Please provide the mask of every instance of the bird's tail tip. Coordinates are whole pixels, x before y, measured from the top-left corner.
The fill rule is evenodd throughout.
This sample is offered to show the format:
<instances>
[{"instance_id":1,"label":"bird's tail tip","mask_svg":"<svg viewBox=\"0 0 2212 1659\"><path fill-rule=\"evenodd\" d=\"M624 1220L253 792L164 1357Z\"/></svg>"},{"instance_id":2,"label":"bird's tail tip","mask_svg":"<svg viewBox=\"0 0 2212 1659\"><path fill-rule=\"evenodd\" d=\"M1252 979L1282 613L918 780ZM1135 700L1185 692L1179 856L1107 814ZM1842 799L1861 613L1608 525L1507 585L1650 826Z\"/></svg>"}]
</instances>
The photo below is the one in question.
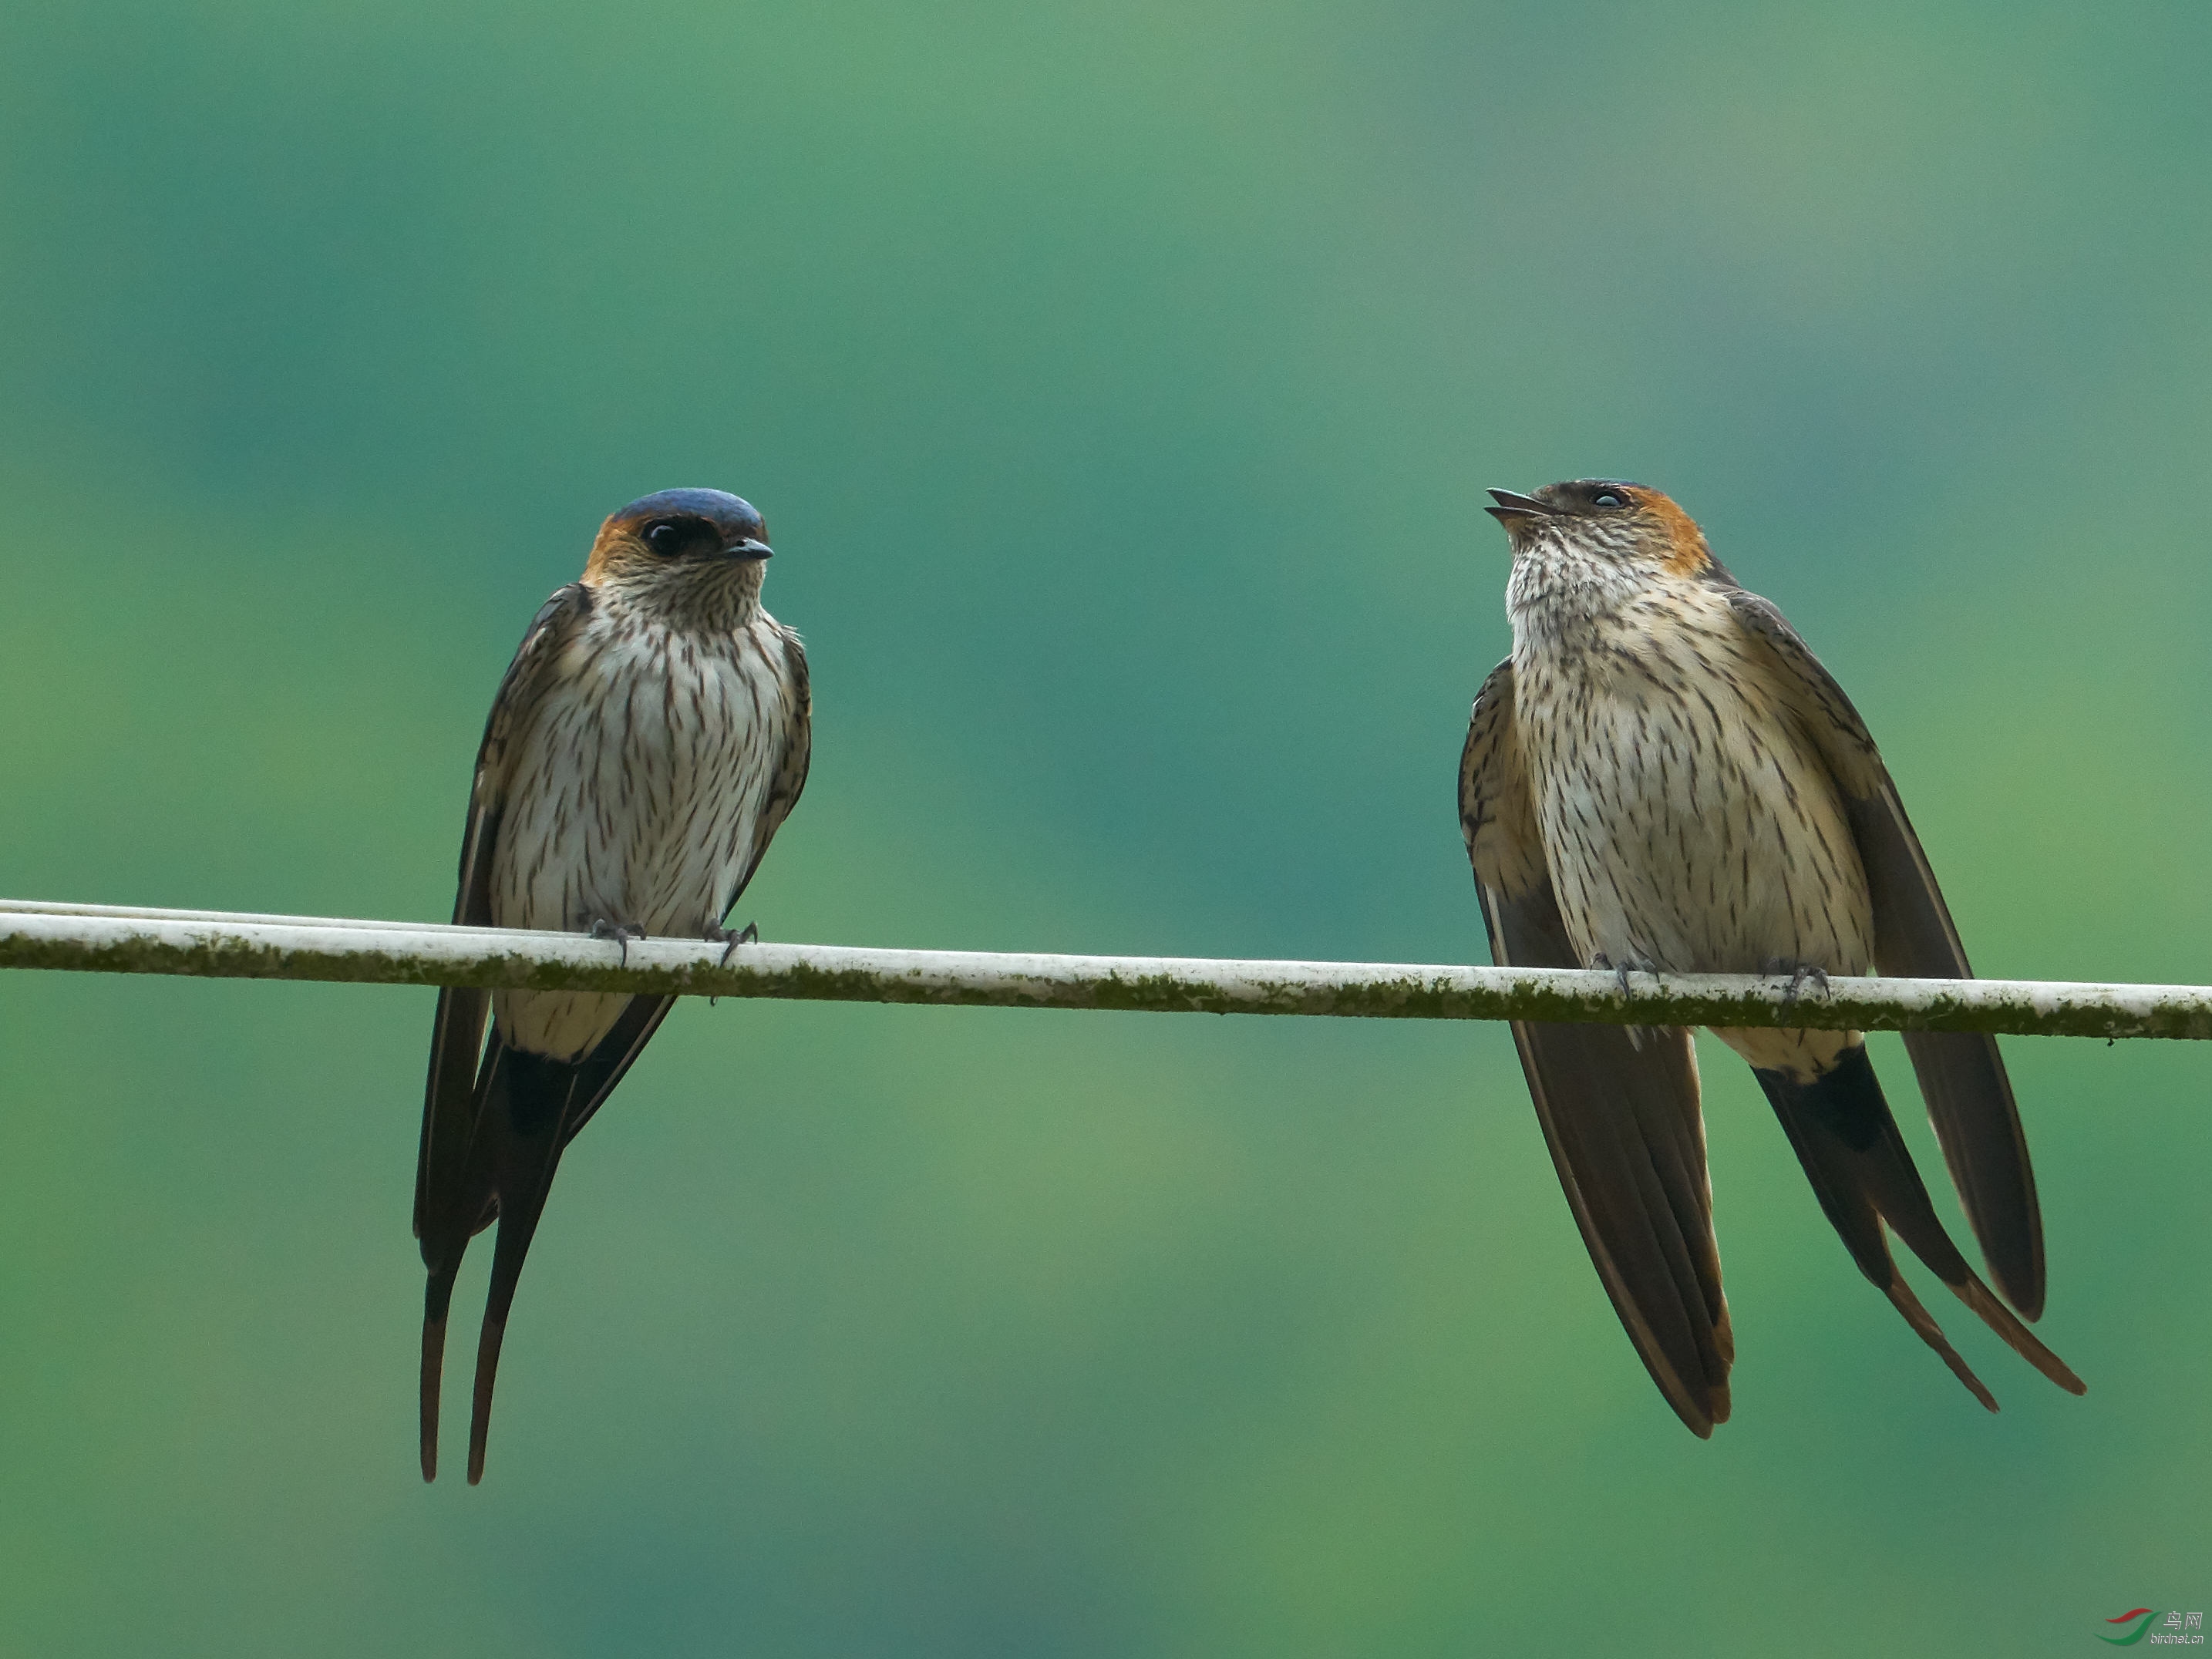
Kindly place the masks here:
<instances>
[{"instance_id":1,"label":"bird's tail tip","mask_svg":"<svg viewBox=\"0 0 2212 1659\"><path fill-rule=\"evenodd\" d=\"M491 1406L506 1320L487 1316L481 1334L473 1392L467 1480L471 1486L481 1483L484 1467Z\"/></svg>"},{"instance_id":2,"label":"bird's tail tip","mask_svg":"<svg viewBox=\"0 0 2212 1659\"><path fill-rule=\"evenodd\" d=\"M420 1455L422 1476L426 1482L434 1481L437 1467L442 1367L447 1320L454 1280L453 1273L433 1272L427 1284L420 1363Z\"/></svg>"},{"instance_id":3,"label":"bird's tail tip","mask_svg":"<svg viewBox=\"0 0 2212 1659\"><path fill-rule=\"evenodd\" d=\"M1996 1334L2051 1382L2077 1397L2087 1394L2086 1383L2052 1351L2044 1344L1978 1279L1970 1275L1965 1285L1954 1286L1954 1291Z\"/></svg>"},{"instance_id":4,"label":"bird's tail tip","mask_svg":"<svg viewBox=\"0 0 2212 1659\"><path fill-rule=\"evenodd\" d=\"M426 1482L434 1481L437 1468L440 1404L446 1322L443 1317L425 1317L422 1333L420 1376L420 1453L422 1477Z\"/></svg>"},{"instance_id":5,"label":"bird's tail tip","mask_svg":"<svg viewBox=\"0 0 2212 1659\"><path fill-rule=\"evenodd\" d=\"M1891 1284L1884 1287L1890 1300L1924 1342L1941 1357L1954 1374L1989 1412L1996 1413L2001 1410L1997 1401L1944 1335L1937 1323L1906 1284L1901 1274L1893 1274Z\"/></svg>"}]
</instances>

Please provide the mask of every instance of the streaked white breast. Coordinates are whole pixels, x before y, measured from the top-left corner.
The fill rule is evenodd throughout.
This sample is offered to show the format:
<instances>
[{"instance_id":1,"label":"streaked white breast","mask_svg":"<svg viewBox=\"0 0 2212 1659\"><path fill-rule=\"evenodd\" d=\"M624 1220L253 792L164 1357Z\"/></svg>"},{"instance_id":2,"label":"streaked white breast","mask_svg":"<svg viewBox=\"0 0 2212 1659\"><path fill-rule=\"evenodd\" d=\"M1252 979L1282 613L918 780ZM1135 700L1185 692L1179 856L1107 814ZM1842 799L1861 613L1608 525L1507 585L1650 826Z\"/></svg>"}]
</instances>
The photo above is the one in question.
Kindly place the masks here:
<instances>
[{"instance_id":1,"label":"streaked white breast","mask_svg":"<svg viewBox=\"0 0 2212 1659\"><path fill-rule=\"evenodd\" d=\"M516 744L492 874L492 919L501 926L583 932L601 921L665 936L701 937L720 922L755 854L764 804L798 717L783 633L764 611L733 635L706 637L676 631L615 606L600 606L565 648ZM625 998L582 994L500 992L494 995L495 1018L507 1042L532 1052L575 1058L594 1045L618 1016Z\"/></svg>"},{"instance_id":2,"label":"streaked white breast","mask_svg":"<svg viewBox=\"0 0 2212 1659\"><path fill-rule=\"evenodd\" d=\"M1565 629L1516 629L1516 708L1547 861L1569 935L1586 963L1601 953L1613 963L1675 971L1760 972L1777 958L1844 975L1864 973L1872 961L1872 917L1866 879L1834 781L1719 593L1687 581ZM1794 1065L1805 1038L1770 1032L1753 1064ZM1832 1035L1810 1038L1816 1048L1837 1043Z\"/></svg>"}]
</instances>

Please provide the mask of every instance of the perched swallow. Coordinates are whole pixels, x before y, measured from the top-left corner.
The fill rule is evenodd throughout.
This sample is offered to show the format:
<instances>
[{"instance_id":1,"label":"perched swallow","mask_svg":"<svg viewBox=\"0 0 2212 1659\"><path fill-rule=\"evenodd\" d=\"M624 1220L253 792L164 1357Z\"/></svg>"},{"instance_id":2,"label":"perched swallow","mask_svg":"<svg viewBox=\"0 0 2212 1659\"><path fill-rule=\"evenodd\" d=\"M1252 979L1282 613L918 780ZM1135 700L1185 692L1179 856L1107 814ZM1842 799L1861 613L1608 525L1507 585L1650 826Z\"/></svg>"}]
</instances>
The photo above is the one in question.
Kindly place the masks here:
<instances>
[{"instance_id":1,"label":"perched swallow","mask_svg":"<svg viewBox=\"0 0 2212 1659\"><path fill-rule=\"evenodd\" d=\"M1513 551L1507 596L1515 647L1480 690L1460 772L1461 817L1497 963L1645 972L1790 973L1796 986L1845 974L1968 978L1968 961L1925 856L1873 740L1849 699L1771 604L1738 586L1690 518L1662 492L1636 483L1588 479L1492 496ZM1697 1069L1688 1030L1519 1023L1513 1029L1526 1077L1569 1204L1616 1310L1660 1390L1700 1437L1729 1416L1733 1342L1714 1237ZM2074 1394L2084 1385L1974 1273L1938 1220L1856 1031L1729 1029L1713 1033L1752 1065L1827 1215L1861 1269L1985 1407L1997 1407L1894 1267L1883 1224L2039 1371ZM1968 1033L1905 1035L1936 1135L1992 1279L2027 1321L2041 1314L2045 1273L2038 1200L2017 1109L1993 1038Z\"/></svg>"},{"instance_id":2,"label":"perched swallow","mask_svg":"<svg viewBox=\"0 0 2212 1659\"><path fill-rule=\"evenodd\" d=\"M811 699L800 639L760 607L768 544L763 519L745 501L716 490L685 488L641 497L604 521L580 580L556 592L534 617L496 694L478 753L460 858L454 921L632 939L653 934L736 942L721 924L802 791L810 760ZM440 993L431 1043L413 1223L428 1273L421 1362L421 1461L425 1480L435 1478L441 1376L448 1309L467 1242L496 1218L499 1226L477 1363L467 1478L480 1480L497 1359L517 1280L562 1151L621 1079L673 1005L669 996L450 988Z\"/></svg>"}]
</instances>

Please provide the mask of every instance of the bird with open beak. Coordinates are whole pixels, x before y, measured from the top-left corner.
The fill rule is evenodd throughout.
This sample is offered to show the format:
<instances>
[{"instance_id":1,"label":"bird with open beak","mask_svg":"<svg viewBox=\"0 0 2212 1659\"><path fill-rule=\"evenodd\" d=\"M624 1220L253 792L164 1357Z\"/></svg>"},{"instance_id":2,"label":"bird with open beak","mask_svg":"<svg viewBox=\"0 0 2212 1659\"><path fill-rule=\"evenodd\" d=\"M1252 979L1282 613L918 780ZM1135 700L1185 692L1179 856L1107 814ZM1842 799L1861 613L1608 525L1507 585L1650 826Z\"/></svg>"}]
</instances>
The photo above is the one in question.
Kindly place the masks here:
<instances>
[{"instance_id":1,"label":"bird with open beak","mask_svg":"<svg viewBox=\"0 0 2212 1659\"><path fill-rule=\"evenodd\" d=\"M556 591L535 616L496 693L477 756L459 862L456 923L585 933L623 942L652 935L738 942L722 923L801 791L809 766L811 700L800 639L761 608L768 546L763 519L745 501L718 490L682 488L644 496L603 523L580 580ZM440 993L433 1031L413 1224L428 1273L421 1364L421 1458L425 1480L436 1474L441 1376L449 1302L468 1240L495 1218L499 1224L476 1367L467 1478L481 1480L495 1375L516 1283L562 1151L616 1086L673 1005L670 996L453 988Z\"/></svg>"},{"instance_id":2,"label":"bird with open beak","mask_svg":"<svg viewBox=\"0 0 2212 1659\"><path fill-rule=\"evenodd\" d=\"M1960 938L1875 743L1847 696L1771 604L1739 586L1683 509L1655 489L1607 479L1491 492L1513 552L1507 592L1514 650L1480 687L1460 770L1461 818L1497 963L1638 972L1787 974L1796 992L1834 975L1969 977ZM2019 1116L1994 1038L1973 1034L1908 1033L1905 1038L1937 1138L2000 1299L1966 1261L1936 1216L1856 1031L1733 1029L1713 1033L1752 1065L1827 1215L1861 1269L1985 1407L1996 1405L1897 1272L1885 1225L1997 1334L2054 1382L2078 1395L2084 1386L2023 1324L2042 1312L2045 1273L2038 1200ZM1515 1039L1553 1161L1585 1243L1630 1337L1671 1407L1701 1437L1729 1416L1733 1341L1711 1218L1698 1073L1687 1030L1520 1023Z\"/></svg>"}]
</instances>

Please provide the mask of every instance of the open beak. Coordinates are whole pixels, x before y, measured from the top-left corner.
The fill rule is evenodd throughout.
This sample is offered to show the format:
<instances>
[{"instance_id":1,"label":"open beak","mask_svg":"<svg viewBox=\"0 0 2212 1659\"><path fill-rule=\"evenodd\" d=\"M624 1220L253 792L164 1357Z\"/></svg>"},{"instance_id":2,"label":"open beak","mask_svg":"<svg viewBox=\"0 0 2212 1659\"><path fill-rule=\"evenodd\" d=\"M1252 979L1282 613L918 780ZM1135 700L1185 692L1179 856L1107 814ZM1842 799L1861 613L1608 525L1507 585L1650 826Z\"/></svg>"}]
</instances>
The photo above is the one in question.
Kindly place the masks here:
<instances>
[{"instance_id":1,"label":"open beak","mask_svg":"<svg viewBox=\"0 0 2212 1659\"><path fill-rule=\"evenodd\" d=\"M721 550L721 556L747 560L764 560L772 556L772 550L769 545L757 539L747 538Z\"/></svg>"},{"instance_id":2,"label":"open beak","mask_svg":"<svg viewBox=\"0 0 2212 1659\"><path fill-rule=\"evenodd\" d=\"M1488 490L1497 504L1484 509L1503 522L1516 517L1552 516L1555 510L1540 500L1512 491L1500 489L1492 489Z\"/></svg>"}]
</instances>

